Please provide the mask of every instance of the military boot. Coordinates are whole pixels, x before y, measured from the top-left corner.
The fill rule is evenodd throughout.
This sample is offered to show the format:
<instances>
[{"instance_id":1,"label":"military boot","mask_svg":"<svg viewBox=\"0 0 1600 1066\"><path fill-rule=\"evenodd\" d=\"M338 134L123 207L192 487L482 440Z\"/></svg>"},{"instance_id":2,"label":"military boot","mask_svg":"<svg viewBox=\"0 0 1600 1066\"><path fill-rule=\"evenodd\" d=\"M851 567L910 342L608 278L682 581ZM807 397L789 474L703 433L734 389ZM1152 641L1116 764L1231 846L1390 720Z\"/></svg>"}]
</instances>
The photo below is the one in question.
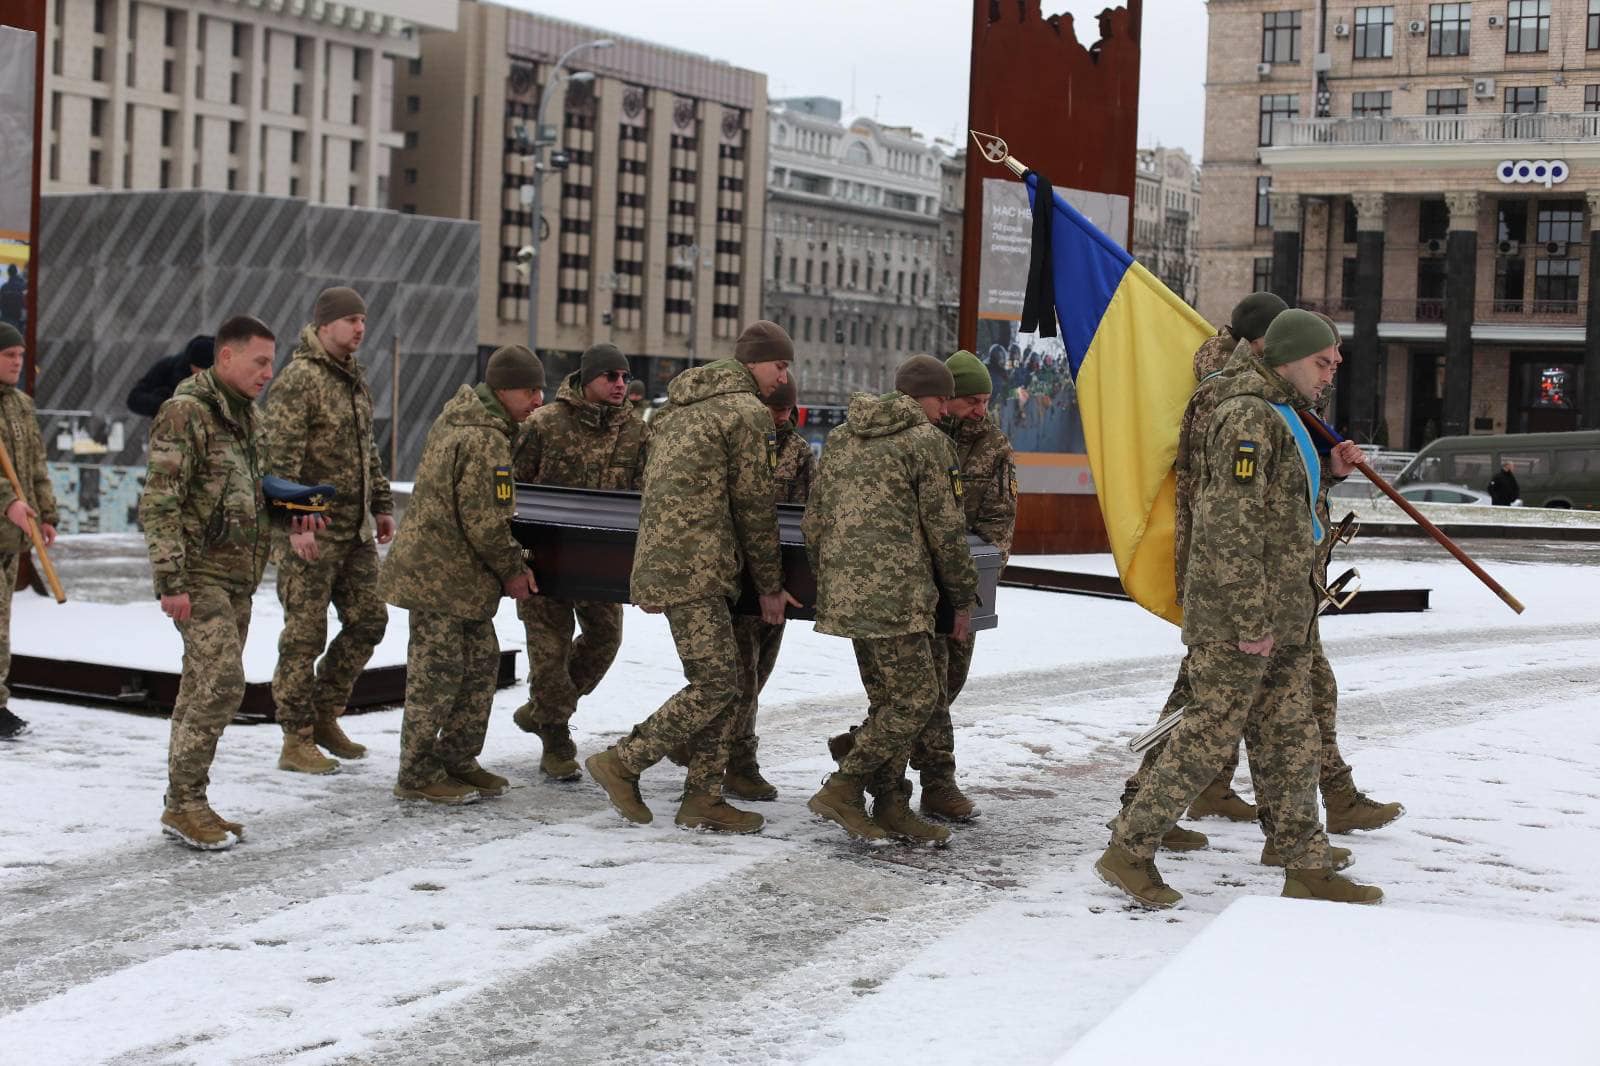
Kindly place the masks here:
<instances>
[{"instance_id":1,"label":"military boot","mask_svg":"<svg viewBox=\"0 0 1600 1066\"><path fill-rule=\"evenodd\" d=\"M217 815L218 822L225 829L233 834L239 842L243 842L244 838L244 825L239 823L228 820Z\"/></svg>"},{"instance_id":2,"label":"military boot","mask_svg":"<svg viewBox=\"0 0 1600 1066\"><path fill-rule=\"evenodd\" d=\"M1376 887L1356 883L1341 875L1326 869L1309 870L1303 869L1286 870L1284 886L1280 896L1290 898L1309 899L1343 903L1370 904L1382 903L1383 891Z\"/></svg>"},{"instance_id":3,"label":"military boot","mask_svg":"<svg viewBox=\"0 0 1600 1066\"><path fill-rule=\"evenodd\" d=\"M225 850L237 843L238 837L229 830L213 811L206 807L198 810L178 812L165 809L160 819L163 833L190 847L200 850L213 851Z\"/></svg>"},{"instance_id":4,"label":"military boot","mask_svg":"<svg viewBox=\"0 0 1600 1066\"><path fill-rule=\"evenodd\" d=\"M730 805L720 797L696 790L686 790L683 800L675 817L675 824L684 828L740 833L757 833L764 827L765 821L761 814L741 810Z\"/></svg>"},{"instance_id":5,"label":"military boot","mask_svg":"<svg viewBox=\"0 0 1600 1066\"><path fill-rule=\"evenodd\" d=\"M312 730L285 731L283 746L277 765L280 770L313 774L330 774L338 771L341 766L338 762L323 755L314 742Z\"/></svg>"},{"instance_id":6,"label":"military boot","mask_svg":"<svg viewBox=\"0 0 1600 1066\"><path fill-rule=\"evenodd\" d=\"M1247 802L1231 788L1213 783L1207 786L1191 804L1188 810L1189 817L1197 819L1215 816L1238 822L1254 822L1257 818L1257 807Z\"/></svg>"},{"instance_id":7,"label":"military boot","mask_svg":"<svg viewBox=\"0 0 1600 1066\"><path fill-rule=\"evenodd\" d=\"M584 764L590 775L606 792L611 805L628 821L638 824L649 824L653 819L653 814L643 800L639 790L639 775L628 769L617 753L615 747L611 747L588 758Z\"/></svg>"},{"instance_id":8,"label":"military boot","mask_svg":"<svg viewBox=\"0 0 1600 1066\"><path fill-rule=\"evenodd\" d=\"M317 746L321 747L340 759L359 759L366 756L368 748L355 742L345 734L335 714L320 715L314 728L313 738Z\"/></svg>"},{"instance_id":9,"label":"military boot","mask_svg":"<svg viewBox=\"0 0 1600 1066\"><path fill-rule=\"evenodd\" d=\"M479 790L474 786L447 776L442 780L417 788L409 788L397 784L393 790L394 797L404 800L420 800L442 805L462 805L477 802L481 797Z\"/></svg>"},{"instance_id":10,"label":"military boot","mask_svg":"<svg viewBox=\"0 0 1600 1066\"><path fill-rule=\"evenodd\" d=\"M1329 868L1336 871L1346 869L1354 863L1352 850L1330 845L1328 849ZM1259 860L1261 864L1271 867L1283 868L1286 864L1276 851L1272 843L1268 841L1264 846Z\"/></svg>"},{"instance_id":11,"label":"military boot","mask_svg":"<svg viewBox=\"0 0 1600 1066\"><path fill-rule=\"evenodd\" d=\"M883 795L875 796L871 817L873 822L890 836L914 843L931 843L937 846L944 846L951 836L948 828L919 818L911 809L909 801L910 793L910 782L902 782L902 787Z\"/></svg>"},{"instance_id":12,"label":"military boot","mask_svg":"<svg viewBox=\"0 0 1600 1066\"><path fill-rule=\"evenodd\" d=\"M1106 883L1121 890L1141 906L1157 909L1169 909L1182 899L1182 895L1167 885L1162 878L1153 859L1142 859L1113 843L1096 862L1094 868L1098 876Z\"/></svg>"},{"instance_id":13,"label":"military boot","mask_svg":"<svg viewBox=\"0 0 1600 1066\"><path fill-rule=\"evenodd\" d=\"M577 750L566 723L554 724L538 724L533 731L539 736L544 748L539 765L542 773L556 781L571 781L580 779L582 775L576 759Z\"/></svg>"},{"instance_id":14,"label":"military boot","mask_svg":"<svg viewBox=\"0 0 1600 1066\"><path fill-rule=\"evenodd\" d=\"M485 797L497 797L503 795L510 788L510 782L507 778L484 769L474 761L469 765L447 771L449 777L456 782L469 786Z\"/></svg>"},{"instance_id":15,"label":"military boot","mask_svg":"<svg viewBox=\"0 0 1600 1066\"><path fill-rule=\"evenodd\" d=\"M538 724L534 718L535 709L531 702L522 705L513 713L513 721L523 732L534 733L538 732Z\"/></svg>"},{"instance_id":16,"label":"military boot","mask_svg":"<svg viewBox=\"0 0 1600 1066\"><path fill-rule=\"evenodd\" d=\"M979 812L972 800L964 794L955 781L953 776L933 778L923 774L920 803L923 814L950 821L967 822L978 816Z\"/></svg>"},{"instance_id":17,"label":"military boot","mask_svg":"<svg viewBox=\"0 0 1600 1066\"><path fill-rule=\"evenodd\" d=\"M882 841L888 839L888 833L867 816L863 794L863 780L859 777L835 772L827 777L821 790L808 800L807 806L812 812L841 826L853 837L867 841Z\"/></svg>"},{"instance_id":18,"label":"military boot","mask_svg":"<svg viewBox=\"0 0 1600 1066\"><path fill-rule=\"evenodd\" d=\"M1205 834L1175 825L1164 834L1159 846L1163 849L1173 851L1189 851L1203 849L1209 847L1209 839Z\"/></svg>"},{"instance_id":19,"label":"military boot","mask_svg":"<svg viewBox=\"0 0 1600 1066\"><path fill-rule=\"evenodd\" d=\"M15 740L30 732L29 724L5 707L0 705L0 740Z\"/></svg>"},{"instance_id":20,"label":"military boot","mask_svg":"<svg viewBox=\"0 0 1600 1066\"><path fill-rule=\"evenodd\" d=\"M1323 797L1326 810L1326 831L1331 834L1345 834L1357 831L1375 830L1393 822L1403 815L1404 807L1398 803L1378 803L1351 786L1326 792Z\"/></svg>"},{"instance_id":21,"label":"military boot","mask_svg":"<svg viewBox=\"0 0 1600 1066\"><path fill-rule=\"evenodd\" d=\"M827 745L830 755L836 763L841 762L844 758L853 749L855 741L855 734L858 727L852 727L845 733L837 735L830 738Z\"/></svg>"},{"instance_id":22,"label":"military boot","mask_svg":"<svg viewBox=\"0 0 1600 1066\"><path fill-rule=\"evenodd\" d=\"M743 799L753 801L769 801L777 798L778 789L762 776L756 756L757 742L750 740L740 740L735 746L726 768L723 783L723 792Z\"/></svg>"}]
</instances>

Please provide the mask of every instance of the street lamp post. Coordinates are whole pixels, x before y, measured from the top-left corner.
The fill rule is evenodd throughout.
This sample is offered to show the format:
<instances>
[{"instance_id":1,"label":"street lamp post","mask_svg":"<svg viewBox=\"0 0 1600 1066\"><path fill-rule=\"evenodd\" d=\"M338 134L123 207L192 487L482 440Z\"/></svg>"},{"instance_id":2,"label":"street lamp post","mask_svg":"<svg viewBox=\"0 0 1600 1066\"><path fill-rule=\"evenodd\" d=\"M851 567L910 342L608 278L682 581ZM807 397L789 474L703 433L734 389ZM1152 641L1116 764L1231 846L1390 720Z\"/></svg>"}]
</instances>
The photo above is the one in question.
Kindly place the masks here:
<instances>
[{"instance_id":1,"label":"street lamp post","mask_svg":"<svg viewBox=\"0 0 1600 1066\"><path fill-rule=\"evenodd\" d=\"M541 221L541 192L544 167L543 159L545 146L556 143L558 137L545 126L546 109L567 60L576 53L585 49L601 49L613 47L616 42L610 39L599 39L574 45L561 54L552 68L541 95L535 129L533 152L533 175L530 205L532 224L531 256L528 277L529 309L528 337L530 350L537 354L538 318L538 296L540 267ZM571 76L570 80L591 80L594 76L592 72L581 72Z\"/></svg>"}]
</instances>

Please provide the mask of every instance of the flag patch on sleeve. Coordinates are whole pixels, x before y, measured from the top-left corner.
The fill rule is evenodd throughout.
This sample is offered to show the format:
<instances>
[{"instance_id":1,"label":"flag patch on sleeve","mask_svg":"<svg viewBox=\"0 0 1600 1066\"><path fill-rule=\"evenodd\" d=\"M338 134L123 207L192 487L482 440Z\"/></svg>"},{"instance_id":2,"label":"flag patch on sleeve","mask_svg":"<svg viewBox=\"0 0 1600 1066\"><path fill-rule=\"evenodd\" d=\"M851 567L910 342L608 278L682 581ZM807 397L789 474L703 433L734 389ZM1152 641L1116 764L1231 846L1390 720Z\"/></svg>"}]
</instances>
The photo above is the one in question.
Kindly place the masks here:
<instances>
[{"instance_id":1,"label":"flag patch on sleeve","mask_svg":"<svg viewBox=\"0 0 1600 1066\"><path fill-rule=\"evenodd\" d=\"M1256 476L1258 445L1255 441L1239 439L1236 443L1233 467L1233 477L1238 484L1250 484Z\"/></svg>"}]
</instances>

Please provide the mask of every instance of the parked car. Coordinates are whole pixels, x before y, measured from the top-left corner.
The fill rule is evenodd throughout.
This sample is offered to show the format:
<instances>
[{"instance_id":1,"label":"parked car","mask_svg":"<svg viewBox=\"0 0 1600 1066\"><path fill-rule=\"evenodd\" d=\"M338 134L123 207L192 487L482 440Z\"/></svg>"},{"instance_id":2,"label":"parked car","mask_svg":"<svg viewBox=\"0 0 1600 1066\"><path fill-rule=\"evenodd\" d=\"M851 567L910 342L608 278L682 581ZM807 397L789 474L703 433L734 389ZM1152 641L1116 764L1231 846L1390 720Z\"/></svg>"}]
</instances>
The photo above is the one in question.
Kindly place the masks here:
<instances>
[{"instance_id":1,"label":"parked car","mask_svg":"<svg viewBox=\"0 0 1600 1066\"><path fill-rule=\"evenodd\" d=\"M1445 483L1423 482L1415 482L1397 486L1399 494L1411 503L1442 503L1492 506L1492 499L1488 493L1463 486Z\"/></svg>"},{"instance_id":2,"label":"parked car","mask_svg":"<svg viewBox=\"0 0 1600 1066\"><path fill-rule=\"evenodd\" d=\"M1529 507L1600 509L1600 429L1558 432L1440 437L1427 445L1396 479L1396 484L1417 483L1464 485L1483 490L1505 463L1511 465L1523 503Z\"/></svg>"}]
</instances>

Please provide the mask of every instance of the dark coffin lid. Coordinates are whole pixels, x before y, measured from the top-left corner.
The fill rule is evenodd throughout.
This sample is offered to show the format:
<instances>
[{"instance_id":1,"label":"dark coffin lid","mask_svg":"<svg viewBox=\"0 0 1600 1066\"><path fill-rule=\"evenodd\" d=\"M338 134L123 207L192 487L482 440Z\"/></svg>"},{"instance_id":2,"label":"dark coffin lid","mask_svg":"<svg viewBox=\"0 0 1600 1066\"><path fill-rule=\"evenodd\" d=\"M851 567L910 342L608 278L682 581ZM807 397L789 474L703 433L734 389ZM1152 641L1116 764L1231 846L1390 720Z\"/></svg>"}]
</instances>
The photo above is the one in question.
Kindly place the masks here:
<instances>
[{"instance_id":1,"label":"dark coffin lid","mask_svg":"<svg viewBox=\"0 0 1600 1066\"><path fill-rule=\"evenodd\" d=\"M530 553L541 594L560 599L629 603L629 586L641 504L640 493L581 489L520 483L517 487L513 533ZM780 543L786 588L806 605L802 608L789 608L786 617L812 620L816 587L800 526L806 509L801 505L777 504ZM993 628L998 622L995 605L1001 567L1000 551L971 533L968 541L980 578L980 604L974 611L973 629ZM755 590L745 574L743 593L735 608L742 613L759 613ZM951 625L952 613L941 597L937 628L946 633Z\"/></svg>"}]
</instances>

